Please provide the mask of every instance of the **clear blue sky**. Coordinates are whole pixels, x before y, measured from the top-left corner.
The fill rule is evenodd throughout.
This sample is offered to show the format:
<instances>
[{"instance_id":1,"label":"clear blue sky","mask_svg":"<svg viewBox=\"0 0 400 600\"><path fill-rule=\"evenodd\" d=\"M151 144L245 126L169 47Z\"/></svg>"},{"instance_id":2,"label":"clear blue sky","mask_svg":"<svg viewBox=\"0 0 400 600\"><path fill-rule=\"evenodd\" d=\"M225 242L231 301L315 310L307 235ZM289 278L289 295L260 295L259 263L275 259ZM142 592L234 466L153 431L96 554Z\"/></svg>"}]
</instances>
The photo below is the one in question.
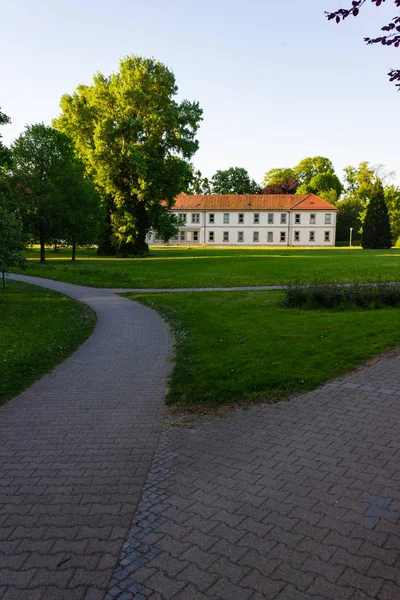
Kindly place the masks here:
<instances>
[{"instance_id":1,"label":"clear blue sky","mask_svg":"<svg viewBox=\"0 0 400 600\"><path fill-rule=\"evenodd\" d=\"M400 93L388 81L387 70L400 67L400 49L364 46L363 35L378 35L380 26L393 16L393 2L378 8L370 4L356 18L350 18L340 26L326 20L323 11L348 6L351 0L204 0L200 2L153 0L17 0L3 4L0 43L1 68L0 107L12 118L13 124L2 128L5 143L9 144L27 124L43 121L49 124L58 111L61 94L72 93L79 83L90 83L94 72L110 73L118 69L119 58L131 54L154 57L175 71L180 97L199 101L205 113L199 136L200 148L194 159L195 165L207 176L231 166L244 166L257 181L261 181L266 170L279 166L292 166L306 156L324 155L332 160L340 177L345 165L367 160L374 164L382 163L396 172L400 183Z\"/></svg>"}]
</instances>

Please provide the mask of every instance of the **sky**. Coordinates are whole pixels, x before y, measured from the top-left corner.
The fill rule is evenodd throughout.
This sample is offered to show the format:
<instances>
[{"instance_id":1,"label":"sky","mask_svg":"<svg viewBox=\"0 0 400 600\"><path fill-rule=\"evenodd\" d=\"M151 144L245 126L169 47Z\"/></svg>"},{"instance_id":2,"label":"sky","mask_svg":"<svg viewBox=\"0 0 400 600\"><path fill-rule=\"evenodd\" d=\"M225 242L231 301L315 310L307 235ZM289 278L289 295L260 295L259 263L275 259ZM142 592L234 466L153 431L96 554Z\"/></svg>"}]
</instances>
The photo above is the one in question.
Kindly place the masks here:
<instances>
[{"instance_id":1,"label":"sky","mask_svg":"<svg viewBox=\"0 0 400 600\"><path fill-rule=\"evenodd\" d=\"M323 155L331 159L339 176L345 166L366 160L397 172L395 181L400 184L400 93L388 80L387 73L390 68L399 68L400 49L364 45L363 36L379 36L379 31L396 13L391 0L378 8L369 2L357 18L351 17L339 25L327 21L323 11L350 6L350 0L202 0L198 2L177 0L77 0L1 0L0 43L0 107L12 120L12 124L2 127L3 141L9 145L24 129L25 125L40 122L48 124L59 114L59 100L64 93L72 93L79 83L90 84L96 71L108 75L118 69L120 59L131 54L156 58L174 71L179 89L178 99L197 100L205 112L198 136L200 147L192 162L206 176L210 177L219 169L244 166L256 181L261 182L266 171L274 167L293 166L307 156Z\"/></svg>"}]
</instances>

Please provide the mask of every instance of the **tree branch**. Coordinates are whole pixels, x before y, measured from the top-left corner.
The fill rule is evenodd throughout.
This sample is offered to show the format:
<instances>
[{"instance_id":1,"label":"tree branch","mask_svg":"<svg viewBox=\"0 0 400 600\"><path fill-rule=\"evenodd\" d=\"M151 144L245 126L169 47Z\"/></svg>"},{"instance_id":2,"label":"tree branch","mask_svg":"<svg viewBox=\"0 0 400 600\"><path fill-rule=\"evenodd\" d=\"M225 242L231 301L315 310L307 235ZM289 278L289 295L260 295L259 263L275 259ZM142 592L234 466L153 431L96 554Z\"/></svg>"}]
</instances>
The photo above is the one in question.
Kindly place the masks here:
<instances>
[{"instance_id":1,"label":"tree branch","mask_svg":"<svg viewBox=\"0 0 400 600\"><path fill-rule=\"evenodd\" d=\"M400 45L400 16L397 16L392 19L390 23L382 27L380 30L388 34L374 38L367 37L363 39L367 45L379 43L385 46L393 46L397 49ZM328 20L334 20L339 23L351 15L357 17L361 9L368 0L352 0L352 6L347 9L338 9L337 11L331 12L325 11ZM400 81L400 70L392 70L389 71L388 75L391 82ZM377 7L381 6L386 0L371 0ZM393 0L394 4L397 8L400 8L400 0ZM396 83L396 87L400 88L400 83Z\"/></svg>"}]
</instances>

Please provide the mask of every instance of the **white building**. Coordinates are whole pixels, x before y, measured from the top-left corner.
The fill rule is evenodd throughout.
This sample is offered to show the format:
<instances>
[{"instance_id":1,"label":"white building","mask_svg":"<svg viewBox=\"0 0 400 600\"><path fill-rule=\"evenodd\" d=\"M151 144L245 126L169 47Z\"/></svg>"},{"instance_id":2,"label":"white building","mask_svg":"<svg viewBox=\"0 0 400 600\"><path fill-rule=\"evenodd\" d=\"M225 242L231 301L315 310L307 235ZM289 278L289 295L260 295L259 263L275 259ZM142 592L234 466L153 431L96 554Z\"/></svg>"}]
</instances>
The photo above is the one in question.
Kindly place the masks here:
<instances>
[{"instance_id":1,"label":"white building","mask_svg":"<svg viewBox=\"0 0 400 600\"><path fill-rule=\"evenodd\" d=\"M299 195L189 195L182 193L177 197L172 212L180 217L183 223L177 236L169 242L173 245L215 245L238 246L242 245L261 246L334 246L336 229L336 207L313 194ZM148 242L154 244L161 243L154 233L149 233Z\"/></svg>"}]
</instances>

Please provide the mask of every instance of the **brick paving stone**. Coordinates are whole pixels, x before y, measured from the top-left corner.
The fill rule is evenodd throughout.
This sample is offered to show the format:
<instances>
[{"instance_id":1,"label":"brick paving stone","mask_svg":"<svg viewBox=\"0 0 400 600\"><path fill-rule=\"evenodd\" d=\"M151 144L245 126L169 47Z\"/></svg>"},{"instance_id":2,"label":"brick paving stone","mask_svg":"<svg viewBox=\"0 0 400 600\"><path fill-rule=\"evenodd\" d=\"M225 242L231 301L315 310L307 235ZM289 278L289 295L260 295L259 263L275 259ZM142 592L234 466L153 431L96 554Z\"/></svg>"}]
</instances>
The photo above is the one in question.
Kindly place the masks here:
<instances>
[{"instance_id":1,"label":"brick paving stone","mask_svg":"<svg viewBox=\"0 0 400 600\"><path fill-rule=\"evenodd\" d=\"M180 580L185 581L195 586L200 591L204 592L214 583L219 579L219 577L204 570L200 569L195 565L192 564L179 573L180 574L176 577Z\"/></svg>"},{"instance_id":2,"label":"brick paving stone","mask_svg":"<svg viewBox=\"0 0 400 600\"><path fill-rule=\"evenodd\" d=\"M89 304L98 314L98 323L92 336L67 360L20 395L1 407L0 430L2 457L0 463L0 480L8 484L0 489L0 538L6 545L0 552L7 554L9 568L1 568L0 586L6 584L5 598L23 598L27 600L57 598L83 600L91 589L93 600L100 594L104 597L124 539L130 526L134 510L120 512L124 504L136 507L156 449L164 415L164 400L171 363L172 339L167 326L155 312L106 290L88 288L42 279L14 276L19 279L56 290ZM68 561L60 569L46 568L54 563L54 556ZM25 565L20 565L20 557L25 557ZM75 565L71 572L67 564Z\"/></svg>"},{"instance_id":3,"label":"brick paving stone","mask_svg":"<svg viewBox=\"0 0 400 600\"><path fill-rule=\"evenodd\" d=\"M244 589L231 583L228 579L220 578L218 582L209 589L208 592L210 596L214 596L220 600L232 600L233 598L236 600L247 600L254 592L250 589Z\"/></svg>"},{"instance_id":4,"label":"brick paving stone","mask_svg":"<svg viewBox=\"0 0 400 600\"><path fill-rule=\"evenodd\" d=\"M18 586L7 568L7 592L23 593L42 569L39 554L50 557L48 564L61 554L82 556L82 566L72 561L71 581L81 595L75 600L95 600L100 589L91 584L91 574L101 567L111 577L105 600L168 600L263 600L327 600L400 599L400 355L394 352L316 390L298 395L289 401L234 410L222 418L190 415L191 427L184 427L181 420L168 416L158 446L157 441L163 417L162 401L168 369L164 360L171 340L165 333L160 350L157 330L144 327L131 338L149 350L140 368L146 369L155 351L158 362L149 380L120 391L123 399L108 400L121 376L127 382L126 362L113 374L113 368L100 374L93 393L88 364L98 350L88 340L88 356L80 375L89 378L84 399L75 386L70 402L88 431L81 429L79 419L54 404L55 387L49 384L49 390L40 394L39 413L48 435L42 438L35 415L28 415L26 424L20 423L20 407L34 403L32 395L27 403L23 394L1 409L10 425L6 444L2 445L3 476L0 480L0 527L4 532L0 555L24 556ZM97 302L101 316L95 335L100 335L106 326L109 303L119 302L124 314L138 315L136 304L112 296L112 291L90 290L88 302ZM53 437L51 428L60 414L66 420ZM375 503L388 498L395 516ZM147 418L142 418L144 397L150 402ZM120 331L125 327L114 313ZM68 572L68 561L59 573ZM113 572L111 556L117 561ZM150 322L154 313L145 312ZM118 342L110 335L112 345Z\"/></svg>"},{"instance_id":5,"label":"brick paving stone","mask_svg":"<svg viewBox=\"0 0 400 600\"><path fill-rule=\"evenodd\" d=\"M170 498L157 505L157 515L168 516L169 523L162 538L155 539L154 546L166 551L178 561L185 560L187 572L210 574L221 577L205 591L197 588L194 577L190 584L195 592L217 598L292 599L318 598L322 600L390 597L400 580L400 522L383 509L378 511L373 527L368 527L365 505L372 504L381 497L389 498L396 514L400 512L400 497L397 493L400 470L395 458L400 456L400 420L392 416L400 407L390 396L371 391L367 395L358 385L365 374L373 381L387 371L386 389L400 389L400 358L389 355L358 370L332 385L273 406L255 406L245 410L232 411L223 419L191 417L191 428L180 427L171 417L172 430L169 437L169 447L175 456L168 467L172 474L162 484L167 496L170 482L176 510L171 512ZM161 554L153 563L163 570ZM356 386L343 387L343 383L352 383L355 377ZM224 459L228 469L220 469Z\"/></svg>"}]
</instances>

